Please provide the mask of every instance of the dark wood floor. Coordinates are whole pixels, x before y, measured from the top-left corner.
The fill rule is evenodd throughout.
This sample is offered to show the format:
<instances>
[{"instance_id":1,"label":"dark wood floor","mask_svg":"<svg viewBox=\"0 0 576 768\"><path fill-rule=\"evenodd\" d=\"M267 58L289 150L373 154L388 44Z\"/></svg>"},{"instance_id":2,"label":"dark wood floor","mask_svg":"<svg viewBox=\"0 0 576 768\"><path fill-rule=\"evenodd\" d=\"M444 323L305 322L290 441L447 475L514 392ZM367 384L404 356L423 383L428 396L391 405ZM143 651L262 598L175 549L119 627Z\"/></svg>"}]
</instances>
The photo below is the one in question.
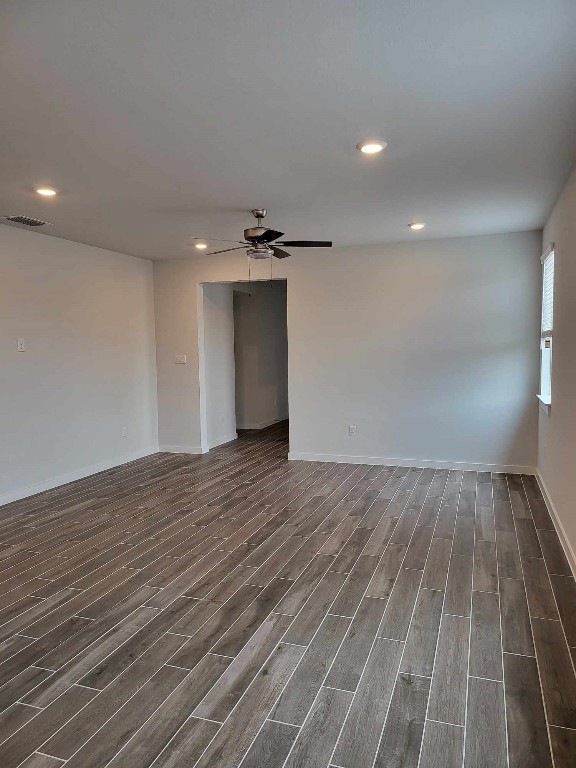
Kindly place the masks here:
<instances>
[{"instance_id":1,"label":"dark wood floor","mask_svg":"<svg viewBox=\"0 0 576 768\"><path fill-rule=\"evenodd\" d=\"M450 768L454 767L573 768L576 764L576 586L534 478L456 471L288 462L285 424L242 436L240 440L200 457L160 453L0 509L0 767L5 768L149 768L190 767L242 768Z\"/></svg>"}]
</instances>

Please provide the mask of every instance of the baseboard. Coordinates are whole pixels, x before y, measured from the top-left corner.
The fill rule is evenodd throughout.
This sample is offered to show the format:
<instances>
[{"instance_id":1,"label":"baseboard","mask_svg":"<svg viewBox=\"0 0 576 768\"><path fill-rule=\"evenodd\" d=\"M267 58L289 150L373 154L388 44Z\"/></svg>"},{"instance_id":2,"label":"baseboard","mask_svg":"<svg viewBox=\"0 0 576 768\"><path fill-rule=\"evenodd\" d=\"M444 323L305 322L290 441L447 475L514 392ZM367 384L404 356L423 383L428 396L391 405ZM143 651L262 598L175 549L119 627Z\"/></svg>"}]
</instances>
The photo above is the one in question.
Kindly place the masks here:
<instances>
[{"instance_id":1,"label":"baseboard","mask_svg":"<svg viewBox=\"0 0 576 768\"><path fill-rule=\"evenodd\" d=\"M248 430L256 430L263 429L285 420L287 417L277 418L267 420L260 422L242 423L244 424L237 423L237 429Z\"/></svg>"},{"instance_id":2,"label":"baseboard","mask_svg":"<svg viewBox=\"0 0 576 768\"><path fill-rule=\"evenodd\" d=\"M531 466L490 464L412 459L389 458L374 456L358 456L291 452L287 455L290 460L343 463L409 467L422 468L447 469L479 471L502 472L510 474L525 474L532 475L536 474L536 468Z\"/></svg>"},{"instance_id":3,"label":"baseboard","mask_svg":"<svg viewBox=\"0 0 576 768\"><path fill-rule=\"evenodd\" d=\"M545 483L539 472L537 470L536 478L551 516L553 522L560 541L574 577L576 578L576 554L573 549L567 536L559 515L555 507Z\"/></svg>"},{"instance_id":4,"label":"baseboard","mask_svg":"<svg viewBox=\"0 0 576 768\"><path fill-rule=\"evenodd\" d=\"M61 475L55 476L44 481L22 488L16 490L9 493L0 495L0 506L6 504L70 483L98 473L159 452L158 446L151 447L120 456L110 460L81 468L72 472Z\"/></svg>"},{"instance_id":5,"label":"baseboard","mask_svg":"<svg viewBox=\"0 0 576 768\"><path fill-rule=\"evenodd\" d=\"M238 439L238 435L236 431L227 435L223 435L216 438L210 443L209 449L215 448L219 446L233 441Z\"/></svg>"},{"instance_id":6,"label":"baseboard","mask_svg":"<svg viewBox=\"0 0 576 768\"><path fill-rule=\"evenodd\" d=\"M196 455L207 453L211 448L215 448L223 444L236 440L238 436L236 432L222 436L215 440L213 444L209 446L205 445L200 446L184 445L160 445L159 450L162 452L177 453L184 453Z\"/></svg>"}]
</instances>

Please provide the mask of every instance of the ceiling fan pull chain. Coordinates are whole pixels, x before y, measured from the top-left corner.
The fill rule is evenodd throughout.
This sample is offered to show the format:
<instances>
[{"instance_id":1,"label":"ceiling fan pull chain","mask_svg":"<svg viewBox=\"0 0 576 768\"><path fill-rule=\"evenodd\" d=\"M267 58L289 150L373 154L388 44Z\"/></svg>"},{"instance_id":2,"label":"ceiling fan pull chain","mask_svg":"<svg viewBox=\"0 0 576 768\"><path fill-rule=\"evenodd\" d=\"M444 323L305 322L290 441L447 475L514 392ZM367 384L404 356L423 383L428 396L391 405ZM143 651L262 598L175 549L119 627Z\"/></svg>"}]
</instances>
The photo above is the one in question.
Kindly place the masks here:
<instances>
[{"instance_id":1,"label":"ceiling fan pull chain","mask_svg":"<svg viewBox=\"0 0 576 768\"><path fill-rule=\"evenodd\" d=\"M249 285L248 287L249 289L248 294L250 298L251 296L251 261L252 261L250 257L248 257L249 275L249 279L248 281Z\"/></svg>"}]
</instances>

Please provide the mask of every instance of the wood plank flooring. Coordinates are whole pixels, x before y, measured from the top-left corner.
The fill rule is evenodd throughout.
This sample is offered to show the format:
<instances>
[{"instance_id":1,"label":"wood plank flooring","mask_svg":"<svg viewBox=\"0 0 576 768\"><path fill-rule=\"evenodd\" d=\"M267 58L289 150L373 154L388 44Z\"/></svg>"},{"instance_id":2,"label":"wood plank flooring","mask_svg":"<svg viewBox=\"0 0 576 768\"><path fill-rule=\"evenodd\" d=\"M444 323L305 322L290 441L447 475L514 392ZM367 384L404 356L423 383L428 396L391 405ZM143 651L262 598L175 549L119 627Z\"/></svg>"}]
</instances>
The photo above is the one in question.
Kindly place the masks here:
<instances>
[{"instance_id":1,"label":"wood plank flooring","mask_svg":"<svg viewBox=\"0 0 576 768\"><path fill-rule=\"evenodd\" d=\"M0 767L5 768L209 768L573 768L576 764L576 587L536 482L532 477L457 471L287 461L287 428L284 423L241 438L204 456L157 454L0 508Z\"/></svg>"}]
</instances>

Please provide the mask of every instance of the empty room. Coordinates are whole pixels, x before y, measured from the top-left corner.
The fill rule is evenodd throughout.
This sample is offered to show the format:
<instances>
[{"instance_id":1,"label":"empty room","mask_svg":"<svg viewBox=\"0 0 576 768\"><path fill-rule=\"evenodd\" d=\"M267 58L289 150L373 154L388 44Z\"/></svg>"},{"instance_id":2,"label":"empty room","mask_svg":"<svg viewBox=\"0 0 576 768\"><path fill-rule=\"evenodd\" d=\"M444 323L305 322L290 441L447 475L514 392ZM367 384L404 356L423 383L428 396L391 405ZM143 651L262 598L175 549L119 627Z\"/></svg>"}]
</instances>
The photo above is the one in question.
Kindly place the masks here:
<instances>
[{"instance_id":1,"label":"empty room","mask_svg":"<svg viewBox=\"0 0 576 768\"><path fill-rule=\"evenodd\" d=\"M576 2L572 0L88 0L3 0L0 17L0 768L576 768Z\"/></svg>"}]
</instances>

